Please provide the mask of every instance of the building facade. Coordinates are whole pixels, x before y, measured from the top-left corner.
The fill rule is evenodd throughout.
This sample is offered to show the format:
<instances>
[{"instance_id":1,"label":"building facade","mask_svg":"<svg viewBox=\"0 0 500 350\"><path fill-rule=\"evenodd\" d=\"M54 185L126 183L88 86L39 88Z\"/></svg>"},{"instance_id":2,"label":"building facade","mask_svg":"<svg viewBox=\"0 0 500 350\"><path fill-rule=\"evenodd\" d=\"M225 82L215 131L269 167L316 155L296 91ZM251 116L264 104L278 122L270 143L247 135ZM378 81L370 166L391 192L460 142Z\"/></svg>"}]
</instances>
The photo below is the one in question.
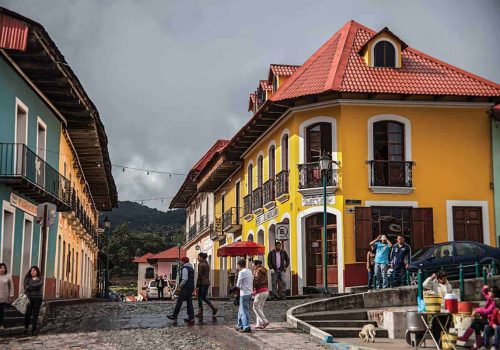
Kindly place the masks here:
<instances>
[{"instance_id":1,"label":"building facade","mask_svg":"<svg viewBox=\"0 0 500 350\"><path fill-rule=\"evenodd\" d=\"M0 253L0 260L6 263L13 277L16 293L22 288L23 278L33 264L41 267L45 283L44 298L49 299L60 297L91 297L96 287L97 231L99 212L108 210L117 205L117 196L107 149L107 139L97 111L54 43L40 24L4 8L0 8L0 117L2 127L0 133L0 194L2 202ZM45 231L37 219L38 206L44 203L55 204L56 212L47 214L52 218Z\"/></svg>"},{"instance_id":2,"label":"building facade","mask_svg":"<svg viewBox=\"0 0 500 350\"><path fill-rule=\"evenodd\" d=\"M500 98L500 86L431 57L410 47L387 28L377 32L350 20L301 66L271 65L267 82L260 81L257 90L250 95L249 106L252 116L203 172L197 175L198 189L215 193L215 220L221 220L222 225L214 235L214 249L237 240L251 240L265 245L267 253L274 248L277 224L288 227L289 238L283 242L291 261L287 284L290 294L301 294L323 285L323 245L327 246L328 284L342 292L347 287L366 285L366 255L371 240L384 233L394 242L397 235L402 234L415 251L433 243L460 240L470 240L496 246L493 182L492 127L489 111ZM218 258L214 264L216 288L223 296L234 269L234 258ZM323 243L323 177L318 162L324 153L332 158L331 169L326 172L327 238ZM288 67L280 74L277 67Z\"/></svg>"}]
</instances>

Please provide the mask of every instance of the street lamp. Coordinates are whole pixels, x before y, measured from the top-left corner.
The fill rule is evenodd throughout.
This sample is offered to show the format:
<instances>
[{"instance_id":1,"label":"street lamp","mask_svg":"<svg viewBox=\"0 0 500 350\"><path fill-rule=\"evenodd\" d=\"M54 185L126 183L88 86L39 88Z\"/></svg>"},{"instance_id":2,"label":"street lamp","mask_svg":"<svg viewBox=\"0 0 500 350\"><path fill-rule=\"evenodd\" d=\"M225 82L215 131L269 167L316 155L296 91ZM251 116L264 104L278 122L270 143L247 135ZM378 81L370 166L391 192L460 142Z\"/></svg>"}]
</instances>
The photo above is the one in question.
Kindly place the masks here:
<instances>
[{"instance_id":1,"label":"street lamp","mask_svg":"<svg viewBox=\"0 0 500 350\"><path fill-rule=\"evenodd\" d=\"M327 183L327 178L328 174L331 170L332 158L328 153L324 152L323 153L319 161L319 164L322 176L323 184L323 227L323 281L325 294L329 293L328 289L327 272L328 267L327 246Z\"/></svg>"},{"instance_id":2,"label":"street lamp","mask_svg":"<svg viewBox=\"0 0 500 350\"><path fill-rule=\"evenodd\" d=\"M109 274L109 250L110 246L109 237L109 231L111 224L111 223L106 215L104 222L105 234L107 239L106 260L105 284L105 299L109 299L109 281L110 283Z\"/></svg>"}]
</instances>

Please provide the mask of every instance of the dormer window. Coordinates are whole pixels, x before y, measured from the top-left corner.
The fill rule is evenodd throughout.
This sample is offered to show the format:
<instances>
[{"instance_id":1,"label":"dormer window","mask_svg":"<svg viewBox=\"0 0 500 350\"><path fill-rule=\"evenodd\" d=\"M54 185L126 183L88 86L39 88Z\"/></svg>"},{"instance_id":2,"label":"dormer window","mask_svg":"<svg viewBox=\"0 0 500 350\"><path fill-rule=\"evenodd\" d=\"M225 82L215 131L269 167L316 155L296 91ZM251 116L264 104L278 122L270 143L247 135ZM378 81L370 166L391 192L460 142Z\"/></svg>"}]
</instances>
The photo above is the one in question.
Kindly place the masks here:
<instances>
[{"instance_id":1,"label":"dormer window","mask_svg":"<svg viewBox=\"0 0 500 350\"><path fill-rule=\"evenodd\" d=\"M374 47L374 67L389 67L393 68L396 67L396 50L394 46L390 41L383 40L376 43Z\"/></svg>"}]
</instances>

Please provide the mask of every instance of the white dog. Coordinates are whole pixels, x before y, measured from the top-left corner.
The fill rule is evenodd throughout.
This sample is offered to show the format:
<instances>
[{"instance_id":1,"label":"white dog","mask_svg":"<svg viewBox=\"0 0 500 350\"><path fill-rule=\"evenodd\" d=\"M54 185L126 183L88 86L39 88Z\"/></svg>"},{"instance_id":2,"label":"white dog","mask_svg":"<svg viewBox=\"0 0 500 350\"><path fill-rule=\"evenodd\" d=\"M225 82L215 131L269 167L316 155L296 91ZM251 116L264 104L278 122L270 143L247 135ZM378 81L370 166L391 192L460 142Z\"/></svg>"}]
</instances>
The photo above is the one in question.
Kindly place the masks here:
<instances>
[{"instance_id":1,"label":"white dog","mask_svg":"<svg viewBox=\"0 0 500 350\"><path fill-rule=\"evenodd\" d=\"M375 342L376 333L375 328L376 327L372 324L368 324L364 325L360 333L359 332L359 337L365 342L369 342L370 340L373 342Z\"/></svg>"}]
</instances>

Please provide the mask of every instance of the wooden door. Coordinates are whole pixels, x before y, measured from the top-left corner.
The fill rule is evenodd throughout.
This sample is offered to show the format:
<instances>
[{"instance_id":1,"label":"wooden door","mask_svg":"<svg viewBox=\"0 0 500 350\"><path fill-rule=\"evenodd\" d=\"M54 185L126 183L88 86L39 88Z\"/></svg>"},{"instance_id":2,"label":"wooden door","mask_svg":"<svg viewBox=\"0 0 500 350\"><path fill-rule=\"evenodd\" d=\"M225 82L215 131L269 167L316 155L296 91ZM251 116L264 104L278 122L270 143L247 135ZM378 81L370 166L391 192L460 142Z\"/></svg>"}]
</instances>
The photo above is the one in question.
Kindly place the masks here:
<instances>
[{"instance_id":1,"label":"wooden door","mask_svg":"<svg viewBox=\"0 0 500 350\"><path fill-rule=\"evenodd\" d=\"M323 227L310 225L308 228L307 233L307 285L312 286L322 286L323 284L323 235ZM336 224L331 224L327 226L327 238L328 284L336 284L338 279L337 272L337 239Z\"/></svg>"},{"instance_id":2,"label":"wooden door","mask_svg":"<svg viewBox=\"0 0 500 350\"><path fill-rule=\"evenodd\" d=\"M453 207L453 224L454 240L466 240L478 242L483 243L482 211L482 207Z\"/></svg>"}]
</instances>

